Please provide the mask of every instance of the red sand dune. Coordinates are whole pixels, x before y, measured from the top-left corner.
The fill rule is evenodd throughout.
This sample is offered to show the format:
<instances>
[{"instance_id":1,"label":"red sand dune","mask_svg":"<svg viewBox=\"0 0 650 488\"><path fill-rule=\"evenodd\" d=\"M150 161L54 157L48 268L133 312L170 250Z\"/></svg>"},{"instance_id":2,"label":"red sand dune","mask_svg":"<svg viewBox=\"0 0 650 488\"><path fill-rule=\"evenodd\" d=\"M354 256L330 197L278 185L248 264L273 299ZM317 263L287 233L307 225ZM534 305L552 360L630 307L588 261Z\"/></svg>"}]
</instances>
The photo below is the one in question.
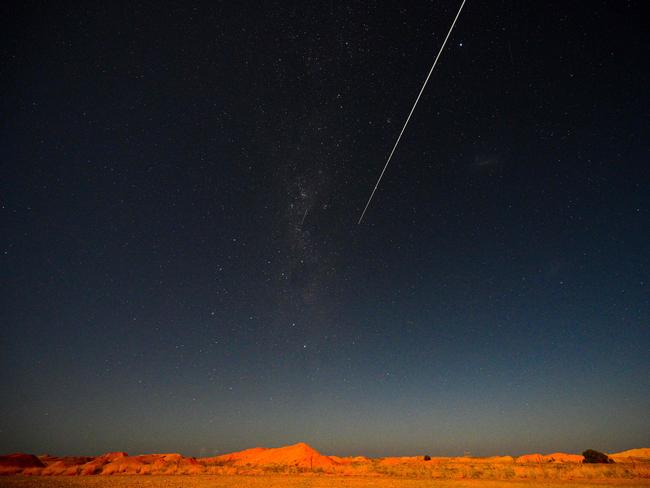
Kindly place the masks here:
<instances>
[{"instance_id":1,"label":"red sand dune","mask_svg":"<svg viewBox=\"0 0 650 488\"><path fill-rule=\"evenodd\" d=\"M299 443L294 445L277 448L256 448L212 458L210 460L225 462L232 462L237 465L284 465L295 466L305 468L320 468L333 466L339 464L331 458L323 455L305 443Z\"/></svg>"}]
</instances>

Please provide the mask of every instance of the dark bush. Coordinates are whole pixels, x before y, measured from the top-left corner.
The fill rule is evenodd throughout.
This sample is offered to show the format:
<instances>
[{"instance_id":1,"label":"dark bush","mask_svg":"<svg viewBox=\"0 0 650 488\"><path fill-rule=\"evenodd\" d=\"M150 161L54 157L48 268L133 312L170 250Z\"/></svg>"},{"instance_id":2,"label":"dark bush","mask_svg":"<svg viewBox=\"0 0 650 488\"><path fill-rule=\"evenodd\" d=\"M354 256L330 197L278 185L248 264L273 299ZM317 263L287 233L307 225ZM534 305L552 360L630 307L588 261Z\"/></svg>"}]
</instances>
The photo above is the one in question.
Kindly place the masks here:
<instances>
[{"instance_id":1,"label":"dark bush","mask_svg":"<svg viewBox=\"0 0 650 488\"><path fill-rule=\"evenodd\" d=\"M596 450L588 449L581 454L585 457L583 463L604 463L602 464L614 463L614 461L605 454Z\"/></svg>"},{"instance_id":2,"label":"dark bush","mask_svg":"<svg viewBox=\"0 0 650 488\"><path fill-rule=\"evenodd\" d=\"M428 455L425 455L424 457L424 461L430 461L431 459L432 458Z\"/></svg>"}]
</instances>

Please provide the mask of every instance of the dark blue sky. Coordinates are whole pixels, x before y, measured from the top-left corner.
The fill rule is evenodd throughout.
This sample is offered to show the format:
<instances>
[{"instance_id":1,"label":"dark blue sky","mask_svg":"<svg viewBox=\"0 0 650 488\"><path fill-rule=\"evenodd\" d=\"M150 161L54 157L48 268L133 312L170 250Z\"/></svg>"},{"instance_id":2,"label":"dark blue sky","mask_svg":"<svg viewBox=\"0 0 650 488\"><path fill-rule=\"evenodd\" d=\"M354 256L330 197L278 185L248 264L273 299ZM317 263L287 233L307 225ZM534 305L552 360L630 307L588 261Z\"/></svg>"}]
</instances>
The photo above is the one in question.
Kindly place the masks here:
<instances>
[{"instance_id":1,"label":"dark blue sky","mask_svg":"<svg viewBox=\"0 0 650 488\"><path fill-rule=\"evenodd\" d=\"M648 166L649 44L642 2L475 2L469 0L362 225L355 224L459 4L435 1L401 5L378 2L168 2L12 3L3 6L0 156L2 161L2 298L0 354L0 451L62 454L175 451L192 456L305 441L327 454L487 454L596 449L611 452L650 444L650 170Z\"/></svg>"}]
</instances>

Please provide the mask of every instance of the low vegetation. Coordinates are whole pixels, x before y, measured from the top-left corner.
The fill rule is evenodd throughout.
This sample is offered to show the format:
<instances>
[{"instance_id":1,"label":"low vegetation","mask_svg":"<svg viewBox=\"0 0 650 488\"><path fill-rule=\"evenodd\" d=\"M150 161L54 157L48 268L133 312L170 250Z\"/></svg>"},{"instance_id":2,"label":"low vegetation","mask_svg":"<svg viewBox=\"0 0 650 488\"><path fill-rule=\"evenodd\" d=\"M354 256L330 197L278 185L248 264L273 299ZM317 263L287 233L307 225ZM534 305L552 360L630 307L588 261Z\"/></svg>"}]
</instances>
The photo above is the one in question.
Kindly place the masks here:
<instances>
[{"instance_id":1,"label":"low vegetation","mask_svg":"<svg viewBox=\"0 0 650 488\"><path fill-rule=\"evenodd\" d=\"M582 453L584 460L583 462L589 464L610 464L615 462L605 454L596 450L588 449Z\"/></svg>"}]
</instances>

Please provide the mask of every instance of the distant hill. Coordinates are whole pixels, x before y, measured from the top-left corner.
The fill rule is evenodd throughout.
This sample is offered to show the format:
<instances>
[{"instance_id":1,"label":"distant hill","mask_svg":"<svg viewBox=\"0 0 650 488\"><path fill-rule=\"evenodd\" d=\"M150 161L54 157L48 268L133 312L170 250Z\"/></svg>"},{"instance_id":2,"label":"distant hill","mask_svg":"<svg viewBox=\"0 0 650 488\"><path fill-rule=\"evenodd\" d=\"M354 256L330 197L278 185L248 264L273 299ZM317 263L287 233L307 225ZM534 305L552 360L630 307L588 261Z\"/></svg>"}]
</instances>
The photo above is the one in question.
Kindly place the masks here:
<instances>
[{"instance_id":1,"label":"distant hill","mask_svg":"<svg viewBox=\"0 0 650 488\"><path fill-rule=\"evenodd\" d=\"M73 475L170 474L241 474L262 475L268 473L309 473L359 475L420 476L424 473L431 477L461 477L474 476L483 472L494 479L509 479L514 476L529 477L540 471L539 475L551 476L553 466L572 464L571 477L593 477L602 467L582 464L583 457L577 454L555 453L546 455L530 454L517 457L501 456L479 458L473 457L431 457L420 456L375 458L326 456L304 442L292 445L274 448L259 447L217 456L201 458L187 457L177 453L136 455L132 457L123 452L113 452L93 457L60 457L49 455L36 456L29 454L17 453L0 456L0 475ZM638 471L638 476L650 478L650 448L641 448L610 454L617 464L607 466L612 476L634 477ZM561 466L557 466L557 477L570 472Z\"/></svg>"},{"instance_id":2,"label":"distant hill","mask_svg":"<svg viewBox=\"0 0 650 488\"><path fill-rule=\"evenodd\" d=\"M205 461L209 460L217 463L222 462L226 463L230 462L239 465L247 465L268 466L275 465L294 466L304 468L318 468L329 467L339 464L331 458L323 455L310 446L304 443L297 444L278 448L255 448L211 458L206 458Z\"/></svg>"},{"instance_id":3,"label":"distant hill","mask_svg":"<svg viewBox=\"0 0 650 488\"><path fill-rule=\"evenodd\" d=\"M631 458L646 459L650 459L650 448L638 448L636 449L632 449L616 453L610 454L608 456L616 460L619 460L623 458Z\"/></svg>"}]
</instances>

